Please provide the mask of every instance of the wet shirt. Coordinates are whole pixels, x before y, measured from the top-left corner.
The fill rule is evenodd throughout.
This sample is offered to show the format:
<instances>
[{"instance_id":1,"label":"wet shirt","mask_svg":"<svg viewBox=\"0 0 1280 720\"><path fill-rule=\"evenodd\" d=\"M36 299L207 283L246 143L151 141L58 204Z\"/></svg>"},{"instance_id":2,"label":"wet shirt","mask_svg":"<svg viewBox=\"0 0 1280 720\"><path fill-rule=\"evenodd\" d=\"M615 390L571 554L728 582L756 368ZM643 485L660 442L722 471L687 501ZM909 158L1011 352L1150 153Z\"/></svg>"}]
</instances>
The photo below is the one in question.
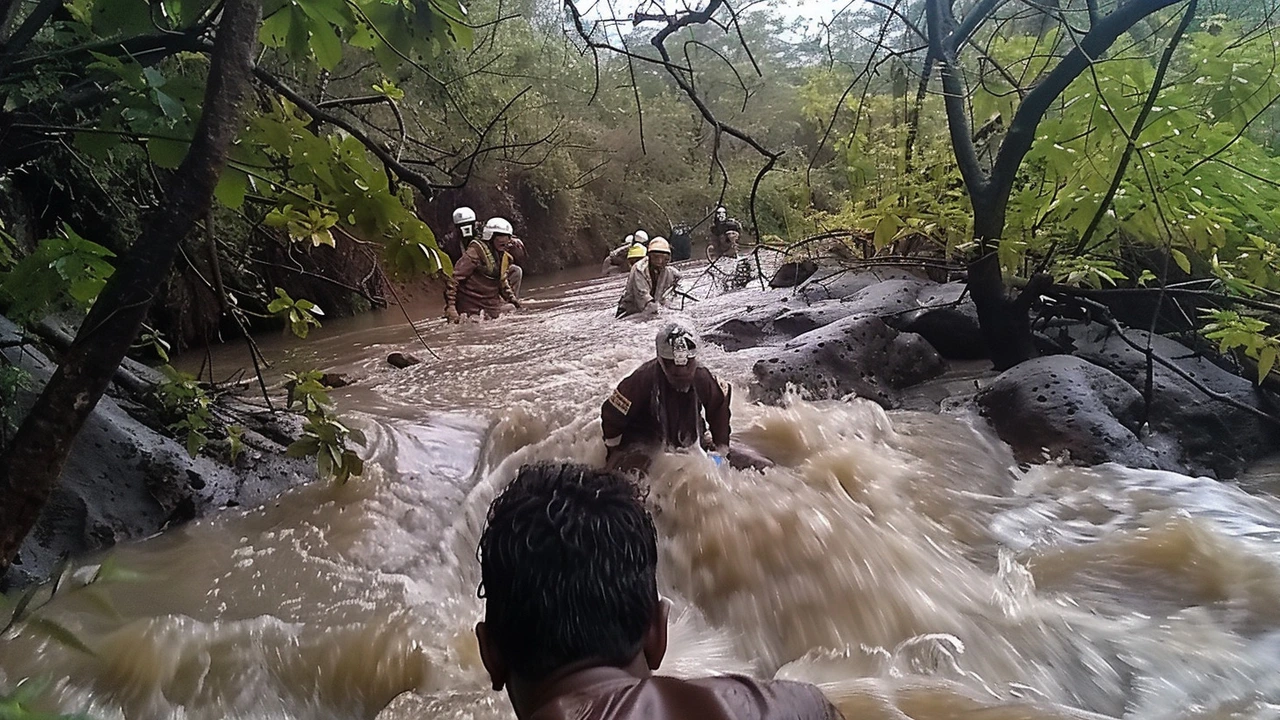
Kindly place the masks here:
<instances>
[{"instance_id":1,"label":"wet shirt","mask_svg":"<svg viewBox=\"0 0 1280 720\"><path fill-rule=\"evenodd\" d=\"M648 256L638 262L630 270L627 284L618 306L617 318L642 312L652 301L664 304L674 296L674 291L681 278L680 272L669 265L656 272L652 272Z\"/></svg>"},{"instance_id":2,"label":"wet shirt","mask_svg":"<svg viewBox=\"0 0 1280 720\"><path fill-rule=\"evenodd\" d=\"M606 446L615 447L633 445L663 445L675 448L687 448L701 444L704 427L710 430L714 446L728 446L730 437L730 385L717 380L706 367L699 367L694 376L693 387L687 392L680 392L671 386L656 358L643 364L620 383L602 407L601 421Z\"/></svg>"},{"instance_id":3,"label":"wet shirt","mask_svg":"<svg viewBox=\"0 0 1280 720\"><path fill-rule=\"evenodd\" d=\"M691 680L656 676L645 679L611 677L557 696L532 714L529 720L843 720L839 711L812 685L783 681L760 681L740 676L729 676Z\"/></svg>"},{"instance_id":4,"label":"wet shirt","mask_svg":"<svg viewBox=\"0 0 1280 720\"><path fill-rule=\"evenodd\" d=\"M446 300L462 314L476 314L482 311L495 316L501 312L503 303L515 299L506 277L512 259L506 252L496 253L488 244L474 239L456 264L446 290Z\"/></svg>"}]
</instances>

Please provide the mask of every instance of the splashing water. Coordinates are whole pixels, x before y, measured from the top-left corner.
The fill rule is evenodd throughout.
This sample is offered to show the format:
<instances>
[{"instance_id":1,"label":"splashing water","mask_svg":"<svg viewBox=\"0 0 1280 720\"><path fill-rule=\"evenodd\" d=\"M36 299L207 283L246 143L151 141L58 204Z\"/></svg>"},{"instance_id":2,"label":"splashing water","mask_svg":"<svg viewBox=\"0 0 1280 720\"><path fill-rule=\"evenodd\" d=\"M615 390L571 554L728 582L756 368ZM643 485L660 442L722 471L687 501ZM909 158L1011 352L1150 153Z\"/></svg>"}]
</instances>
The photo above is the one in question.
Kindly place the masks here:
<instances>
[{"instance_id":1,"label":"splashing water","mask_svg":"<svg viewBox=\"0 0 1280 720\"><path fill-rule=\"evenodd\" d=\"M1113 466L1084 469L1048 465L1019 470L1009 451L971 417L884 411L870 402L809 402L792 395L779 408L750 405L744 391L760 349L729 353L710 347L702 361L738 387L733 405L735 433L780 462L765 473L719 470L699 455L663 456L653 469L650 498L661 535L660 585L676 606L665 672L683 676L730 671L817 682L851 719L884 718L1002 720L1280 718L1280 502L1227 483ZM621 279L562 284L534 290L524 314L452 328L433 318L418 325L444 358L397 371L382 365L387 352L409 350L410 329L390 316L334 322L291 357L266 343L281 363L320 364L361 378L338 394L370 436L368 473L345 486L306 485L257 510L219 515L113 551L141 580L62 593L41 613L74 631L95 653L79 653L26 626L0 642L0 689L29 677L48 680L44 706L104 718L380 718L512 718L505 697L488 690L470 630L481 613L474 550L487 505L522 463L543 460L603 461L598 407L616 381L651 355L659 319L618 321L611 317ZM785 292L749 289L688 304L687 312L702 328L772 301ZM223 367L241 362L229 348L215 358Z\"/></svg>"}]
</instances>

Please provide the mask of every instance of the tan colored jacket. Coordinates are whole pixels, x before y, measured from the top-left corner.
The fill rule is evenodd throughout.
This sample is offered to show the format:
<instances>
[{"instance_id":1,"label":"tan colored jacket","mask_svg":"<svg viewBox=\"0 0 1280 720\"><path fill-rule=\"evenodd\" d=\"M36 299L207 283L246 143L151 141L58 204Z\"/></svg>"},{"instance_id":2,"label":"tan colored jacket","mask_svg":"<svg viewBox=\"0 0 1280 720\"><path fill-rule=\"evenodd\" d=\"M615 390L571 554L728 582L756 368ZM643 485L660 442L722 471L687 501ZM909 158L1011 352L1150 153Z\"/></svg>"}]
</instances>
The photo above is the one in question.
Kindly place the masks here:
<instances>
[{"instance_id":1,"label":"tan colored jacket","mask_svg":"<svg viewBox=\"0 0 1280 720\"><path fill-rule=\"evenodd\" d=\"M652 301L666 305L674 296L674 292L682 277L680 271L668 264L658 275L656 283L650 268L650 261L647 256L630 269L627 285L617 307L617 318L639 313L645 310Z\"/></svg>"}]
</instances>

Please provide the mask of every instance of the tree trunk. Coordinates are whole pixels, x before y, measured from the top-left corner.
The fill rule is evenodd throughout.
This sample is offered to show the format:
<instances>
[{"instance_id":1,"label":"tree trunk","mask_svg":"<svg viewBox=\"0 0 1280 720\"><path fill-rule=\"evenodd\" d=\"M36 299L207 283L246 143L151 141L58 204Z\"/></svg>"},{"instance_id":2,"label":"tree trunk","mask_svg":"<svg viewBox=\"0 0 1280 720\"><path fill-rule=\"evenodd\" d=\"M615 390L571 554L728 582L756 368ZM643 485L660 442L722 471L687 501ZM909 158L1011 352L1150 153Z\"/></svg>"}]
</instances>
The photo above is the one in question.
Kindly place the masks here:
<instances>
[{"instance_id":1,"label":"tree trunk","mask_svg":"<svg viewBox=\"0 0 1280 720\"><path fill-rule=\"evenodd\" d=\"M1004 230L1008 193L1004 191L987 203L975 198L973 202L975 218L974 235L982 244L982 255L968 266L968 289L977 309L980 327L995 369L1002 371L1038 355L1033 339L1028 312L1030 295L1024 295L1016 301L1010 298L1004 283L996 247Z\"/></svg>"},{"instance_id":2,"label":"tree trunk","mask_svg":"<svg viewBox=\"0 0 1280 720\"><path fill-rule=\"evenodd\" d=\"M0 576L4 573L36 520L60 474L78 432L101 397L138 332L157 291L171 269L181 242L210 207L212 194L241 123L240 105L250 84L253 57L260 20L260 0L226 0L208 72L203 112L186 158L171 177L162 203L148 219L141 233L98 298L73 343L0 460Z\"/></svg>"}]
</instances>

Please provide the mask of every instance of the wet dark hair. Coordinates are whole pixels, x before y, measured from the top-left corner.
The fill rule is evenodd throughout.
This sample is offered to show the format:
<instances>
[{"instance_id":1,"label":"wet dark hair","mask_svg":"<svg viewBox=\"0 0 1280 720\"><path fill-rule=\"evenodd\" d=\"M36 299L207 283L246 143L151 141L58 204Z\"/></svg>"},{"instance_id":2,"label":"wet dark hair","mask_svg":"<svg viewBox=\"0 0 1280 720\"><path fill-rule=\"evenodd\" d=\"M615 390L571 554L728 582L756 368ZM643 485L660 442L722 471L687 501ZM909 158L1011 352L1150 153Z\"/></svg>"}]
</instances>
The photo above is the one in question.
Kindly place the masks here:
<instances>
[{"instance_id":1,"label":"wet dark hair","mask_svg":"<svg viewBox=\"0 0 1280 720\"><path fill-rule=\"evenodd\" d=\"M514 674L534 682L571 663L590 659L621 667L631 661L641 649L641 641L654 616L658 600L656 581L657 550L655 525L645 506L646 491L628 477L578 464L540 464L521 467L515 480L491 503L478 550L482 579L478 594L486 600L486 627Z\"/></svg>"}]
</instances>

